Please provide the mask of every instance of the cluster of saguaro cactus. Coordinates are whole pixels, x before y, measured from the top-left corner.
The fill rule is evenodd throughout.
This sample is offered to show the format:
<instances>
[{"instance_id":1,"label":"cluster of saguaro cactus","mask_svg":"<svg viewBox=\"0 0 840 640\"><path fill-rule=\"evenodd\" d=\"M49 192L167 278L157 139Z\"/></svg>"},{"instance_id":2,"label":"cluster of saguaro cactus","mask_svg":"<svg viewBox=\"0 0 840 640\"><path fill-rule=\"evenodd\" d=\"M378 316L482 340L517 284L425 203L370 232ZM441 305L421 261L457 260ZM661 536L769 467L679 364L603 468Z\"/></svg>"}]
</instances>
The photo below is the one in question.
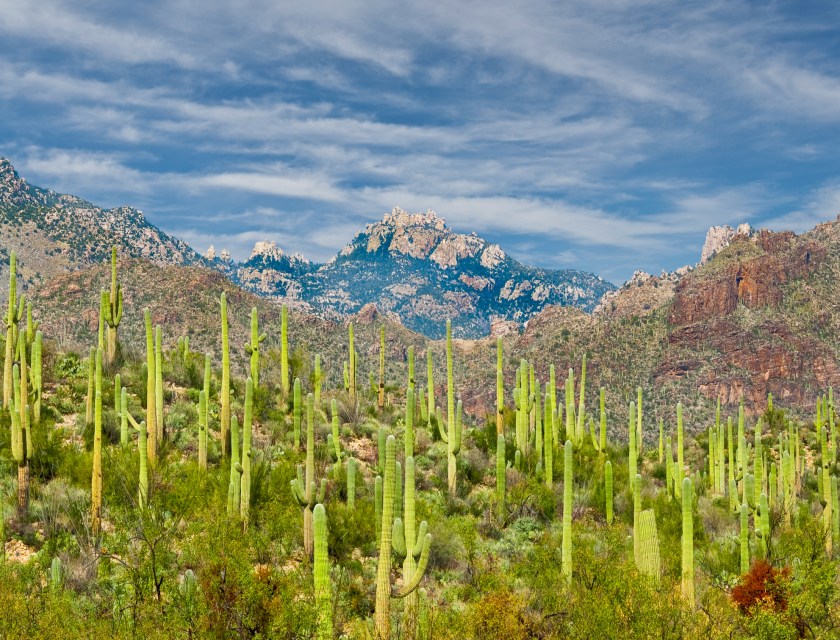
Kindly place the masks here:
<instances>
[{"instance_id":1,"label":"cluster of saguaro cactus","mask_svg":"<svg viewBox=\"0 0 840 640\"><path fill-rule=\"evenodd\" d=\"M326 478L321 479L320 486L316 486L314 475L315 471L314 458L315 454L314 431L314 395L309 393L306 400L307 442L305 467L299 464L297 468L297 477L290 482L293 496L303 510L303 524L304 548L307 556L311 556L313 551L313 535L312 510L316 503L323 502L326 486Z\"/></svg>"},{"instance_id":2,"label":"cluster of saguaro cactus","mask_svg":"<svg viewBox=\"0 0 840 640\"><path fill-rule=\"evenodd\" d=\"M382 506L380 530L379 553L377 568L375 610L374 618L376 637L383 640L391 638L390 600L392 597L405 598L416 590L420 583L427 567L432 534L426 533L420 546L419 540L415 540L410 554L406 545L399 545L414 562L416 549L420 548L419 560L414 568L410 578L404 574L403 587L398 591L392 594L391 581L391 560L395 517L394 513L396 500L396 476L397 472L395 439L392 434L386 440L386 453L382 497ZM406 526L396 525L397 529L407 530Z\"/></svg>"}]
</instances>

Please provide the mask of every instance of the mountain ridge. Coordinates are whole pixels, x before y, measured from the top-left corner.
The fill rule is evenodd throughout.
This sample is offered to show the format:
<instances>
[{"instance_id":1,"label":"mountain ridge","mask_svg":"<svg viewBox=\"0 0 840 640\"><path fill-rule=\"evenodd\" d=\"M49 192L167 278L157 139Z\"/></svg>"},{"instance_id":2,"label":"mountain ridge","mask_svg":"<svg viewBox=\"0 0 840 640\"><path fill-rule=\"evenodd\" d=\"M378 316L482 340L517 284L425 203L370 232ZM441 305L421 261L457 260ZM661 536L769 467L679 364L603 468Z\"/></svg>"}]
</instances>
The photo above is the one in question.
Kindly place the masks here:
<instances>
[{"instance_id":1,"label":"mountain ridge","mask_svg":"<svg viewBox=\"0 0 840 640\"><path fill-rule=\"evenodd\" d=\"M397 207L363 229L328 262L321 264L311 262L297 253L288 254L271 241L257 242L247 261L235 262L224 249L218 256L212 246L203 257L184 242L153 225L137 209L125 206L105 210L76 196L61 194L28 184L5 158L0 157L0 224L0 246L17 250L23 288L67 271L106 260L113 244L125 257L146 258L159 265L203 266L215 269L246 290L332 320L342 320L372 303L382 312L398 319L407 327L433 337L440 337L444 320L451 319L457 337L474 338L489 334L495 322L515 322L521 326L548 304L564 304L593 310L602 296L616 287L594 274L575 270L554 270L528 266L509 257L499 245L489 243L475 234L457 234L432 211L412 214Z\"/></svg>"}]
</instances>

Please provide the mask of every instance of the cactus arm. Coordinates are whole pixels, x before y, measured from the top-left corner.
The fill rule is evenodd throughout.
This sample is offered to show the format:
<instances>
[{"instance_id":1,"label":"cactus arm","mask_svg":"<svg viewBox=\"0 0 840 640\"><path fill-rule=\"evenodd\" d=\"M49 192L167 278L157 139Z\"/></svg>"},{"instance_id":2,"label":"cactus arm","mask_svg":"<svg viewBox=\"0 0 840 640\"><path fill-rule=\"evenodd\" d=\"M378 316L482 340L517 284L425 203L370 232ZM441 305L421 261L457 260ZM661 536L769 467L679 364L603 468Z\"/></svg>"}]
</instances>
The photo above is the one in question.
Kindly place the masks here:
<instances>
[{"instance_id":1,"label":"cactus arm","mask_svg":"<svg viewBox=\"0 0 840 640\"><path fill-rule=\"evenodd\" d=\"M404 598L410 594L418 588L425 574L428 563L432 538L431 534L427 533L424 538L422 550L419 561L414 574L411 580L408 584L404 585L402 589L394 594L393 597L400 598Z\"/></svg>"}]
</instances>

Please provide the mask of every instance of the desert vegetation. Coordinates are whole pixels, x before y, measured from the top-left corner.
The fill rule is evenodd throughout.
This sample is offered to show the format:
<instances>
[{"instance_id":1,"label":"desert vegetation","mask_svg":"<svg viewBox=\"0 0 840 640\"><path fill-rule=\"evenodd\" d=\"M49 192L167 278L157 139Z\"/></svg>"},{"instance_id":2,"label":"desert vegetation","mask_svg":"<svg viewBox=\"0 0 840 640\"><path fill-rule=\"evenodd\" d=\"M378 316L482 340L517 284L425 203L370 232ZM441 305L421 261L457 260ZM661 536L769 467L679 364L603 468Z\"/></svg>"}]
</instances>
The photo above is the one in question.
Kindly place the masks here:
<instances>
[{"instance_id":1,"label":"desert vegetation","mask_svg":"<svg viewBox=\"0 0 840 640\"><path fill-rule=\"evenodd\" d=\"M399 379L387 357L385 327L378 328L378 356L369 362L357 354L353 323L348 324L343 363L328 370L320 356L291 343L288 310L268 326L252 309L247 344L234 344L229 333L230 311L225 293L219 297L216 348L207 354L191 351L189 335L173 336L144 313L145 351L137 353L120 339L131 282L120 282L114 251L110 286L100 293L99 329L85 354L61 350L49 335L42 336L31 305L17 291L13 253L5 318L3 408L0 412L0 526L4 551L0 569L0 637L409 638L828 638L840 636L838 460L837 416L832 389L823 390L808 420L794 419L771 395L761 407L741 405L736 415L717 414L708 424L686 426L681 403L654 417L645 405L654 391L640 387L626 404L622 395L588 385L585 349L563 363L540 362L537 351L516 362L512 378L503 341L494 344L496 368L483 373L482 382L495 378L495 411L481 418L465 414L459 393L458 369L448 322L444 350L407 348ZM279 353L266 348L269 333L279 333Z\"/></svg>"}]
</instances>

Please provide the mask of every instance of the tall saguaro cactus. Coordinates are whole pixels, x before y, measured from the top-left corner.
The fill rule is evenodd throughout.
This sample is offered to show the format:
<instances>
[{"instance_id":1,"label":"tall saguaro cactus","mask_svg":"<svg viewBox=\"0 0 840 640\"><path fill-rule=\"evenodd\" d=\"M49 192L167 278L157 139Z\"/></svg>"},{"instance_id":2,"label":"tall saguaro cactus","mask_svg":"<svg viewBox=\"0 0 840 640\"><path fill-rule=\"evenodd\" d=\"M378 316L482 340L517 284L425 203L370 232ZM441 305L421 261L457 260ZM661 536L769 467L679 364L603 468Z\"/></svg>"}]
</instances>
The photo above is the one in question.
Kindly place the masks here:
<instances>
[{"instance_id":1,"label":"tall saguaro cactus","mask_svg":"<svg viewBox=\"0 0 840 640\"><path fill-rule=\"evenodd\" d=\"M326 479L321 479L320 488L316 488L314 462L314 395L309 393L306 400L307 444L305 468L298 464L297 471L297 477L291 481L292 494L303 510L304 551L310 558L313 552L313 533L312 510L316 503L323 502L324 495L326 488Z\"/></svg>"},{"instance_id":2,"label":"tall saguaro cactus","mask_svg":"<svg viewBox=\"0 0 840 640\"><path fill-rule=\"evenodd\" d=\"M3 407L9 407L13 392L13 366L15 358L15 350L17 342L18 325L23 316L25 301L22 295L18 303L17 298L16 255L13 250L10 255L10 272L8 306L5 319L6 333L4 369Z\"/></svg>"},{"instance_id":3,"label":"tall saguaro cactus","mask_svg":"<svg viewBox=\"0 0 840 640\"><path fill-rule=\"evenodd\" d=\"M326 512L323 504L316 504L313 512L314 528L314 568L313 572L317 619L317 640L332 640L333 636L332 605L332 592L328 552L328 537Z\"/></svg>"},{"instance_id":4,"label":"tall saguaro cactus","mask_svg":"<svg viewBox=\"0 0 840 640\"><path fill-rule=\"evenodd\" d=\"M497 434L496 465L496 482L497 504L497 514L500 521L504 520L506 509L505 503L506 501L506 443L504 434Z\"/></svg>"},{"instance_id":5,"label":"tall saguaro cactus","mask_svg":"<svg viewBox=\"0 0 840 640\"><path fill-rule=\"evenodd\" d=\"M497 337L497 354L496 377L496 423L497 435L504 435L504 388L503 365L503 341L501 337Z\"/></svg>"},{"instance_id":6,"label":"tall saguaro cactus","mask_svg":"<svg viewBox=\"0 0 840 640\"><path fill-rule=\"evenodd\" d=\"M383 324L380 328L379 370L378 395L378 408L380 413L384 410L385 398L385 328ZM413 387L413 379L409 381L409 385ZM412 357L412 366L414 362ZM413 375L413 366L411 372Z\"/></svg>"},{"instance_id":7,"label":"tall saguaro cactus","mask_svg":"<svg viewBox=\"0 0 840 640\"><path fill-rule=\"evenodd\" d=\"M461 419L462 409L461 400L458 401L456 411L455 399L451 328L451 321L447 319L446 328L446 352L447 374L447 424L445 429L439 420L438 425L441 438L448 446L448 488L450 495L455 495L457 484L457 458L461 445Z\"/></svg>"},{"instance_id":8,"label":"tall saguaro cactus","mask_svg":"<svg viewBox=\"0 0 840 640\"><path fill-rule=\"evenodd\" d=\"M562 574L567 581L570 581L572 576L572 517L573 483L574 478L573 471L573 448L571 440L567 440L565 444L564 455L564 488L563 511L562 540Z\"/></svg>"},{"instance_id":9,"label":"tall saguaro cactus","mask_svg":"<svg viewBox=\"0 0 840 640\"><path fill-rule=\"evenodd\" d=\"M254 383L250 376L246 382L246 388L244 414L242 432L242 443L241 462L242 470L241 481L240 514L245 529L247 530L250 514L251 478L252 456L252 430Z\"/></svg>"},{"instance_id":10,"label":"tall saguaro cactus","mask_svg":"<svg viewBox=\"0 0 840 640\"><path fill-rule=\"evenodd\" d=\"M289 362L288 333L288 308L284 303L281 308L281 385L282 395L284 399L288 397L290 389Z\"/></svg>"},{"instance_id":11,"label":"tall saguaro cactus","mask_svg":"<svg viewBox=\"0 0 840 640\"><path fill-rule=\"evenodd\" d=\"M427 524L425 520L421 522L418 530L416 528L415 483L415 465L413 457L409 456L405 461L404 518L404 522L398 517L394 519L392 541L397 555L404 558L403 567L403 584L408 585L414 580L414 575L417 570L417 562L421 555L423 548L420 541L425 541L427 530ZM417 592L413 591L405 596L405 603L403 611L404 623L404 632L403 637L414 640L416 633L416 627L418 604ZM397 462L396 467L398 473L399 469Z\"/></svg>"},{"instance_id":12,"label":"tall saguaro cactus","mask_svg":"<svg viewBox=\"0 0 840 640\"><path fill-rule=\"evenodd\" d=\"M117 331L122 319L123 311L123 294L121 285L117 281L117 248L114 246L111 253L111 284L110 291L105 293L104 302L104 319L107 326L107 345L106 358L108 363L113 363L116 357L117 341Z\"/></svg>"},{"instance_id":13,"label":"tall saguaro cactus","mask_svg":"<svg viewBox=\"0 0 840 640\"><path fill-rule=\"evenodd\" d=\"M138 424L129 411L127 401L122 401L122 407L123 415L138 433L139 472L138 485L138 506L141 511L148 502L149 489L148 470L148 451L147 444L148 430L144 420Z\"/></svg>"},{"instance_id":14,"label":"tall saguaro cactus","mask_svg":"<svg viewBox=\"0 0 840 640\"><path fill-rule=\"evenodd\" d=\"M157 436L158 432L157 423L156 378L156 364L154 340L150 310L147 307L144 311L145 329L146 329L147 369L146 419L146 426L148 430L147 444L148 450L148 459L153 465L157 457Z\"/></svg>"},{"instance_id":15,"label":"tall saguaro cactus","mask_svg":"<svg viewBox=\"0 0 840 640\"><path fill-rule=\"evenodd\" d=\"M694 491L691 479L686 477L681 480L682 514L682 571L681 594L692 609L695 603L694 576L693 520L693 505Z\"/></svg>"},{"instance_id":16,"label":"tall saguaro cactus","mask_svg":"<svg viewBox=\"0 0 840 640\"><path fill-rule=\"evenodd\" d=\"M11 445L13 457L18 465L18 511L20 515L24 515L28 512L29 502L30 469L29 462L33 454L33 447L29 422L29 408L20 388L20 370L18 364L14 364L12 370L13 391L9 405L11 420Z\"/></svg>"},{"instance_id":17,"label":"tall saguaro cactus","mask_svg":"<svg viewBox=\"0 0 840 640\"><path fill-rule=\"evenodd\" d=\"M91 495L91 529L94 537L99 535L101 527L102 497L103 480L102 471L102 364L103 354L102 349L97 349L96 356L95 397L94 426L93 455L93 461Z\"/></svg>"},{"instance_id":18,"label":"tall saguaro cactus","mask_svg":"<svg viewBox=\"0 0 840 640\"><path fill-rule=\"evenodd\" d=\"M398 593L392 593L390 579L393 536L396 475L396 439L391 434L386 441L386 454L383 487L382 514L380 527L379 557L377 568L374 625L377 640L391 640L390 601L391 597L405 598L418 587L427 567L432 535L427 533L424 537L419 560L412 577Z\"/></svg>"},{"instance_id":19,"label":"tall saguaro cactus","mask_svg":"<svg viewBox=\"0 0 840 640\"><path fill-rule=\"evenodd\" d=\"M228 329L228 318L226 296L223 291L220 298L222 349L222 362L221 381L219 393L220 413L219 411L221 447L223 457L228 453L228 432L231 420L230 387L230 355Z\"/></svg>"}]
</instances>

